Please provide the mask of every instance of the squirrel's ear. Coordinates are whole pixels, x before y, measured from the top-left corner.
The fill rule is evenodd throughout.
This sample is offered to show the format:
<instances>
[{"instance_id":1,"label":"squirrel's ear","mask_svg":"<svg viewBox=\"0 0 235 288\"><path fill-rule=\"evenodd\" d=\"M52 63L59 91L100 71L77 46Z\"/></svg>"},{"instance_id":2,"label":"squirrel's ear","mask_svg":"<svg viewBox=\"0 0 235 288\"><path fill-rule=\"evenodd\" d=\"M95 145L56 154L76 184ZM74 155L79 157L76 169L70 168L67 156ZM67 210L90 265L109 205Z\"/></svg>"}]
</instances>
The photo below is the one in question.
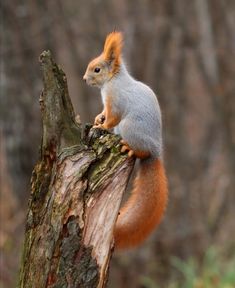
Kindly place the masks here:
<instances>
[{"instance_id":1,"label":"squirrel's ear","mask_svg":"<svg viewBox=\"0 0 235 288\"><path fill-rule=\"evenodd\" d=\"M114 64L114 67L118 68L120 66L122 47L123 41L123 37L121 32L111 32L106 38L106 40L104 46L104 50L103 52L105 61L106 61L111 64Z\"/></svg>"}]
</instances>

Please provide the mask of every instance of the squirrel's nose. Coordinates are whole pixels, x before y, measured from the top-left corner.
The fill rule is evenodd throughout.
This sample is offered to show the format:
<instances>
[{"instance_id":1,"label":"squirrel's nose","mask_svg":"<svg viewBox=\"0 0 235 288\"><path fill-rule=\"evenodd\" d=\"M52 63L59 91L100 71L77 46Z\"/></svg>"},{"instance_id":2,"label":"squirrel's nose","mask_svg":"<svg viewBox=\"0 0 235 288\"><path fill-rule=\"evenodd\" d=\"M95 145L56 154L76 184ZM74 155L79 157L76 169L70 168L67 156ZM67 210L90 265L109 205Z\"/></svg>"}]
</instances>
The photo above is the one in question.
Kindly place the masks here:
<instances>
[{"instance_id":1,"label":"squirrel's nose","mask_svg":"<svg viewBox=\"0 0 235 288\"><path fill-rule=\"evenodd\" d=\"M84 82L85 81L86 83L87 78L85 74L83 77Z\"/></svg>"}]
</instances>

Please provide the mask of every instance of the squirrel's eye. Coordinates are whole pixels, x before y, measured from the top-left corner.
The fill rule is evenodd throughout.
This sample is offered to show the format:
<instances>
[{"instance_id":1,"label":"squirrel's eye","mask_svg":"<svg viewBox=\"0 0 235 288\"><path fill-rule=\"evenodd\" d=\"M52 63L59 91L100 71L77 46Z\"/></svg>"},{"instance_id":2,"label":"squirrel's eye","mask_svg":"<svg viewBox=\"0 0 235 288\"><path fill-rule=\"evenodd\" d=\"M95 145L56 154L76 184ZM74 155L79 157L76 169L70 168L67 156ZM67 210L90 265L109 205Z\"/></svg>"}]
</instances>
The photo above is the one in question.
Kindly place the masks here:
<instances>
[{"instance_id":1,"label":"squirrel's eye","mask_svg":"<svg viewBox=\"0 0 235 288\"><path fill-rule=\"evenodd\" d=\"M94 70L95 73L99 73L101 69L98 67L97 66Z\"/></svg>"}]
</instances>

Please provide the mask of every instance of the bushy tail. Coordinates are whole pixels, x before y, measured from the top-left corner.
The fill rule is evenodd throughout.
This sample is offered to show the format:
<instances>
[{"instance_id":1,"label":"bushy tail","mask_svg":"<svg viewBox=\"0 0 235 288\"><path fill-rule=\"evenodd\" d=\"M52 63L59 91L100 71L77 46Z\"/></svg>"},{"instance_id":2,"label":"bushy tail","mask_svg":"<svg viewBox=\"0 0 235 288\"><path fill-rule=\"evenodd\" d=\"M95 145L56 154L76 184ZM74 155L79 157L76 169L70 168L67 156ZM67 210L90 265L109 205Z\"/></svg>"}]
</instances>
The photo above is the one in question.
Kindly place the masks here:
<instances>
[{"instance_id":1,"label":"bushy tail","mask_svg":"<svg viewBox=\"0 0 235 288\"><path fill-rule=\"evenodd\" d=\"M168 196L167 181L163 164L160 159L147 159L145 160L140 160L140 165L138 173L134 182L134 187L130 197L120 212L114 232L115 246L118 249L125 249L134 247L143 242L159 223L162 217L167 204Z\"/></svg>"}]
</instances>

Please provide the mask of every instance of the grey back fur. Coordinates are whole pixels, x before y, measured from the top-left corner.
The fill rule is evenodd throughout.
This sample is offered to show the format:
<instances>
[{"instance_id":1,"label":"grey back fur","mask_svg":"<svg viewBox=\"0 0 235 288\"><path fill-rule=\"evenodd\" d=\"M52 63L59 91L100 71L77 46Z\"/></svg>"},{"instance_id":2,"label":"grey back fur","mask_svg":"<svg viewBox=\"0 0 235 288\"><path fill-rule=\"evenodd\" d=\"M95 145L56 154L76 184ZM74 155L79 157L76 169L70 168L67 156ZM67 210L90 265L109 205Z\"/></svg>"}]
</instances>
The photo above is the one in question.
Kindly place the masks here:
<instances>
[{"instance_id":1,"label":"grey back fur","mask_svg":"<svg viewBox=\"0 0 235 288\"><path fill-rule=\"evenodd\" d=\"M112 98L112 109L115 114L119 114L121 119L120 123L115 128L114 132L121 135L122 139L128 143L133 150L146 151L150 151L152 157L156 158L161 157L162 151L162 128L161 113L158 101L156 96L150 87L130 76L124 64L122 64L119 72L110 80L104 84L101 90L102 100L104 104L107 96Z\"/></svg>"}]
</instances>

